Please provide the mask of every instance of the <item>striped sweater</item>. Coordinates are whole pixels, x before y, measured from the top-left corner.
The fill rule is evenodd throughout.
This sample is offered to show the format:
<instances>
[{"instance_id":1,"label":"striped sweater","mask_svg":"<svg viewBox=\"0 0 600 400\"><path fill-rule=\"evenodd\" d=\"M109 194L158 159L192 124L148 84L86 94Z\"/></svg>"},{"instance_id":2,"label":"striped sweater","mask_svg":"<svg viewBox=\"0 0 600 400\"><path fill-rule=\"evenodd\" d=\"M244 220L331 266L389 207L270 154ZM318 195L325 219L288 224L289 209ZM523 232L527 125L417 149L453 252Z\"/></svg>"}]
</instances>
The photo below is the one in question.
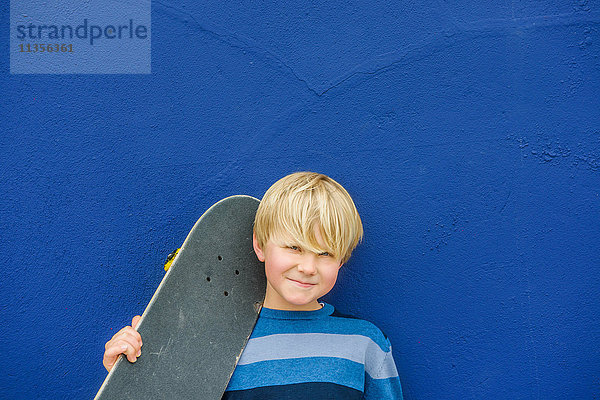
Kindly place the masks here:
<instances>
[{"instance_id":1,"label":"striped sweater","mask_svg":"<svg viewBox=\"0 0 600 400\"><path fill-rule=\"evenodd\" d=\"M240 359L223 397L224 400L277 399L299 400L342 399L348 400L359 399L402 399L401 385L391 352L390 342L376 326L366 321L338 314L331 305L324 303L323 309L312 311L287 311L263 308L254 330Z\"/></svg>"}]
</instances>

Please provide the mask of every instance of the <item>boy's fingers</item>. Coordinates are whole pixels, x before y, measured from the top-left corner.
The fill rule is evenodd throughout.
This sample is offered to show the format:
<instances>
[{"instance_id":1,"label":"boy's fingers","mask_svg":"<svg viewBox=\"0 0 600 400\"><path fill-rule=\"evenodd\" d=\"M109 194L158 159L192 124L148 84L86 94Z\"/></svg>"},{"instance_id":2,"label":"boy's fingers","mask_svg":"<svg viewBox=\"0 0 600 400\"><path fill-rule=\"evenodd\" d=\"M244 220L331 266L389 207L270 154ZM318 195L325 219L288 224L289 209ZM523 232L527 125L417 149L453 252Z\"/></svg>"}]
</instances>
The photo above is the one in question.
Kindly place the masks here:
<instances>
[{"instance_id":1,"label":"boy's fingers","mask_svg":"<svg viewBox=\"0 0 600 400\"><path fill-rule=\"evenodd\" d=\"M124 333L128 333L134 335L138 335L139 333L131 326L126 326L113 335L113 339L114 338Z\"/></svg>"},{"instance_id":2,"label":"boy's fingers","mask_svg":"<svg viewBox=\"0 0 600 400\"><path fill-rule=\"evenodd\" d=\"M126 326L114 335L111 340L107 344L107 348L113 341L124 340L129 340L132 344L136 342L141 346L142 344L142 339L140 334L134 328L130 326Z\"/></svg>"},{"instance_id":3,"label":"boy's fingers","mask_svg":"<svg viewBox=\"0 0 600 400\"><path fill-rule=\"evenodd\" d=\"M124 334L108 342L105 347L106 349L125 344L129 345L135 349L136 351L140 349L142 344L140 338L130 335Z\"/></svg>"},{"instance_id":4,"label":"boy's fingers","mask_svg":"<svg viewBox=\"0 0 600 400\"><path fill-rule=\"evenodd\" d=\"M131 362L135 362L137 359L139 353L140 355L140 349L136 349L132 346L129 344L127 345L127 349L125 352L126 355L128 360Z\"/></svg>"},{"instance_id":5,"label":"boy's fingers","mask_svg":"<svg viewBox=\"0 0 600 400\"><path fill-rule=\"evenodd\" d=\"M141 318L141 316L139 315L137 315L132 318L132 326L134 329L138 327L137 326Z\"/></svg>"},{"instance_id":6,"label":"boy's fingers","mask_svg":"<svg viewBox=\"0 0 600 400\"><path fill-rule=\"evenodd\" d=\"M111 360L116 359L119 354L124 353L126 352L129 345L125 344L114 344L106 348L104 355L104 360Z\"/></svg>"},{"instance_id":7,"label":"boy's fingers","mask_svg":"<svg viewBox=\"0 0 600 400\"><path fill-rule=\"evenodd\" d=\"M119 354L125 354L129 362L135 362L141 354L141 347L143 344L140 333L135 330L141 319L141 316L137 315L132 318L132 325L123 328L113 335L113 336L105 345L105 351L103 359L103 364L108 371L110 371L118 359Z\"/></svg>"},{"instance_id":8,"label":"boy's fingers","mask_svg":"<svg viewBox=\"0 0 600 400\"><path fill-rule=\"evenodd\" d=\"M126 351L128 346L126 345L114 345L107 348L104 354L103 360L103 364L107 371L110 371L116 362L119 355Z\"/></svg>"},{"instance_id":9,"label":"boy's fingers","mask_svg":"<svg viewBox=\"0 0 600 400\"><path fill-rule=\"evenodd\" d=\"M125 341L119 341L110 346L105 352L104 358L110 363L114 364L119 354L124 353L130 362L136 362L137 358L141 353L141 349L133 346L132 344Z\"/></svg>"}]
</instances>

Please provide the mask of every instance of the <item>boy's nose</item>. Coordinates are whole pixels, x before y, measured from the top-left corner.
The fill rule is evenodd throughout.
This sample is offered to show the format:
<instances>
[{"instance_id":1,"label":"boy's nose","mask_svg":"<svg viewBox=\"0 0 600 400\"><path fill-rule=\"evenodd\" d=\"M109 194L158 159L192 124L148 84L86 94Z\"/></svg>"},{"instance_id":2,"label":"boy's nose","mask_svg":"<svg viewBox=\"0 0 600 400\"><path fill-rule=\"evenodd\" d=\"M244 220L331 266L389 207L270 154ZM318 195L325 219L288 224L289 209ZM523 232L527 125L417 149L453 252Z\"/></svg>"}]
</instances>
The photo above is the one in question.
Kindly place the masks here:
<instances>
[{"instance_id":1,"label":"boy's nose","mask_svg":"<svg viewBox=\"0 0 600 400\"><path fill-rule=\"evenodd\" d=\"M298 265L298 270L308 275L312 275L316 273L316 261L314 257L309 256L305 257L304 257Z\"/></svg>"}]
</instances>

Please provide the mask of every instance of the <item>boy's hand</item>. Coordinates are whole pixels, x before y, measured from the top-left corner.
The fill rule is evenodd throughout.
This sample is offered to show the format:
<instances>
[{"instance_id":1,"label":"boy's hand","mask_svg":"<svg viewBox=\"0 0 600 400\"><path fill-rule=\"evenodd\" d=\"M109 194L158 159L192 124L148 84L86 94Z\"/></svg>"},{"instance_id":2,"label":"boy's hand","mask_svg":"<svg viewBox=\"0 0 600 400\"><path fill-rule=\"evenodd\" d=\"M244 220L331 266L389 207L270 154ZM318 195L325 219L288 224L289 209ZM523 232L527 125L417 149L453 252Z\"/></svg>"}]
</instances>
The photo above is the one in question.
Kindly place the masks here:
<instances>
[{"instance_id":1,"label":"boy's hand","mask_svg":"<svg viewBox=\"0 0 600 400\"><path fill-rule=\"evenodd\" d=\"M135 329L141 318L141 315L137 315L132 318L132 325L123 328L112 337L105 345L105 351L103 359L103 364L107 371L110 371L116 362L120 354L124 353L130 362L135 362L141 353L142 340L140 334Z\"/></svg>"}]
</instances>

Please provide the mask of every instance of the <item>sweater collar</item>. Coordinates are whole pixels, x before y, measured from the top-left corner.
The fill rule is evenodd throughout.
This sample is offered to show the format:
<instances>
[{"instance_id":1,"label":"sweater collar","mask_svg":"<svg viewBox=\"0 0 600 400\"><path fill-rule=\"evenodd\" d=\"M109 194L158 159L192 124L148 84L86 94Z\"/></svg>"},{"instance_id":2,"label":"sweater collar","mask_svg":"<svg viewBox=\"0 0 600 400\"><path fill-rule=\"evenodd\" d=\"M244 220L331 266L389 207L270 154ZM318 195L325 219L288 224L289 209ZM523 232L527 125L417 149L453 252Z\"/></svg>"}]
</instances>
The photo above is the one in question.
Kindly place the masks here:
<instances>
[{"instance_id":1,"label":"sweater collar","mask_svg":"<svg viewBox=\"0 0 600 400\"><path fill-rule=\"evenodd\" d=\"M264 318L281 319L293 320L304 319L302 320L311 319L317 319L326 317L330 315L334 312L334 307L328 303L320 302L324 305L321 309L309 311L293 311L273 309L263 307L260 313L260 317Z\"/></svg>"}]
</instances>

